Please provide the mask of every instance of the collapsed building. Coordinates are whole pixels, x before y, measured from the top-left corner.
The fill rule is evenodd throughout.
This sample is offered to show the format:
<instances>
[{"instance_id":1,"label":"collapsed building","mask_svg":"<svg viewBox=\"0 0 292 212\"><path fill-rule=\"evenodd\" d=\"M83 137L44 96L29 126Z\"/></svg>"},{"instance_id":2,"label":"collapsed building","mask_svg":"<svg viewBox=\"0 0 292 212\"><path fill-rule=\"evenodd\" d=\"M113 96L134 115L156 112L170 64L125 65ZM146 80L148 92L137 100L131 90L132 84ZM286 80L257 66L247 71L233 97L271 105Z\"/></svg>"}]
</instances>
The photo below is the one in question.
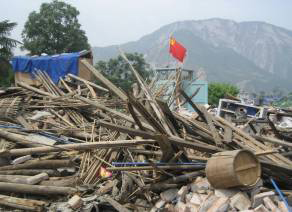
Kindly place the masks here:
<instances>
[{"instance_id":1,"label":"collapsed building","mask_svg":"<svg viewBox=\"0 0 292 212\"><path fill-rule=\"evenodd\" d=\"M16 86L3 89L0 94L0 134L1 142L0 163L0 206L6 211L12 208L34 211L204 211L289 211L292 195L291 132L289 128L281 128L267 115L263 121L253 117L244 122L237 122L208 112L208 106L196 103L193 99L196 95L196 89L186 93L182 86L182 69L175 70L175 76L169 75L164 82L155 80L145 81L133 67L129 64L138 86L132 91L123 91L106 78L102 73L95 69L89 59L78 55L52 57L44 56L45 64L49 64L48 60L54 61L54 66L30 68L30 64L43 64L42 58L15 58L13 65L16 72ZM70 56L78 66L65 73L57 71L64 70L56 59L66 61ZM272 116L291 116L291 111L269 111ZM186 102L190 110L186 113L180 110ZM172 93L168 91L168 81L172 81ZM259 123L263 125L253 131L254 125ZM101 85L91 82L92 78L98 81ZM59 73L51 73L47 70L53 70ZM169 102L164 99L167 93ZM122 54L123 58L128 62L126 56ZM220 109L232 110L227 107Z\"/></svg>"}]
</instances>

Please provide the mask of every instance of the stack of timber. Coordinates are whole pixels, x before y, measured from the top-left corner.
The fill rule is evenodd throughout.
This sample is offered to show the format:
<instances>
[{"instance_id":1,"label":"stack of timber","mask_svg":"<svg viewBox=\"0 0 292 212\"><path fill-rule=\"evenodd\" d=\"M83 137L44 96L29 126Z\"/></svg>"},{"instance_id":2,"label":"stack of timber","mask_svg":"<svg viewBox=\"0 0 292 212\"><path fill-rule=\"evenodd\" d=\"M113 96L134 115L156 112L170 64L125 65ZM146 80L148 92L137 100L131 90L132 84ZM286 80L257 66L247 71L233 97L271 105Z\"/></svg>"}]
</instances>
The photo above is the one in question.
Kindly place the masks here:
<instances>
[{"instance_id":1,"label":"stack of timber","mask_svg":"<svg viewBox=\"0 0 292 212\"><path fill-rule=\"evenodd\" d=\"M122 91L85 60L81 62L93 74L102 86L93 83L73 75L69 75L56 86L45 72L37 71L35 75L41 86L35 87L19 82L19 87L9 88L0 92L0 147L0 204L7 212L8 208L37 211L201 211L234 211L248 210L253 211L278 210L287 211L292 197L292 178L291 143L273 133L268 135L259 133L248 134L228 121L210 114L205 107L193 103L180 87L180 71L175 78L177 82L170 102L175 102L177 111L169 110L169 104L158 98L163 95L163 89L154 89L155 79L147 83L134 68L129 64L136 81L133 91ZM190 117L178 111L187 102L197 111ZM259 204L253 204L254 198L264 192L274 192L267 198L263 197ZM217 176L221 179L230 179L220 182L216 181ZM218 189L225 189L226 193L222 191L218 197ZM121 53L122 57L129 63L125 55Z\"/></svg>"}]
</instances>

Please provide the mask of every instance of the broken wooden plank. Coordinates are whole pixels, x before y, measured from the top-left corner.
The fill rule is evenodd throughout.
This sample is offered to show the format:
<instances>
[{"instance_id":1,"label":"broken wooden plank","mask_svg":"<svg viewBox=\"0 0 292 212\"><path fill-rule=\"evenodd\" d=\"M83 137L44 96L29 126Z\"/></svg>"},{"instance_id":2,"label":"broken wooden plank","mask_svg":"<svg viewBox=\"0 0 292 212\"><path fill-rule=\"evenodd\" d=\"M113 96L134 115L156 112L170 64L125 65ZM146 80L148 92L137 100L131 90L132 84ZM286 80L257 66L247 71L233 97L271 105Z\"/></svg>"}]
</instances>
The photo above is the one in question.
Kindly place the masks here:
<instances>
[{"instance_id":1,"label":"broken wooden plank","mask_svg":"<svg viewBox=\"0 0 292 212\"><path fill-rule=\"evenodd\" d=\"M92 66L89 62L84 59L80 62L92 73L93 73L96 78L103 83L103 85L107 87L110 90L124 101L126 102L127 101L127 97L123 91L117 87L110 81L105 77L97 70L96 70L94 66Z\"/></svg>"}]
</instances>

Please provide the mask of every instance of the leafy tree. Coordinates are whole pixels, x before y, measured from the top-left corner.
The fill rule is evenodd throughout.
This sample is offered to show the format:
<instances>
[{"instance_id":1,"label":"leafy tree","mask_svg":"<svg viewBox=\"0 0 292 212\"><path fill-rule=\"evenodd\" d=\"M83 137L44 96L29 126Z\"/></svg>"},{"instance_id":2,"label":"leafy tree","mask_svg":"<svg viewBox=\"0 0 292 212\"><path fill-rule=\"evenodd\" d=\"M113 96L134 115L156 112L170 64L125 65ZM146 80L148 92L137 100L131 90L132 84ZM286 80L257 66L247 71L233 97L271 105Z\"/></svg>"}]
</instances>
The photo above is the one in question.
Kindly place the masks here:
<instances>
[{"instance_id":1,"label":"leafy tree","mask_svg":"<svg viewBox=\"0 0 292 212\"><path fill-rule=\"evenodd\" d=\"M9 60L12 56L12 49L17 46L18 43L21 43L9 37L13 28L17 25L16 23L8 21L9 20L5 20L0 22L0 77L0 86L10 86L10 85L13 80L14 75L11 66L9 62Z\"/></svg>"},{"instance_id":2,"label":"leafy tree","mask_svg":"<svg viewBox=\"0 0 292 212\"><path fill-rule=\"evenodd\" d=\"M51 54L56 54L66 52L75 52L90 48L87 38L84 31L80 29L81 26L78 21L77 16L79 15L79 11L74 7L61 1L55 0L50 3L43 3L40 8L39 12L34 11L30 13L30 14L22 32L23 42L24 43L23 48L29 50L32 55L44 53Z\"/></svg>"},{"instance_id":3,"label":"leafy tree","mask_svg":"<svg viewBox=\"0 0 292 212\"><path fill-rule=\"evenodd\" d=\"M12 55L12 50L19 42L16 40L9 38L10 35L12 30L17 24L14 22L10 22L7 20L5 20L0 22L0 55L6 59L10 59L10 58Z\"/></svg>"},{"instance_id":4,"label":"leafy tree","mask_svg":"<svg viewBox=\"0 0 292 212\"><path fill-rule=\"evenodd\" d=\"M126 91L130 89L132 84L135 82L135 78L131 72L129 65L121 56L116 57L118 58L113 58L107 61L100 61L96 63L95 67L105 75L111 81L119 87ZM129 60L133 66L139 73L145 80L149 75L149 64L147 64L142 54L134 53L126 53L126 55Z\"/></svg>"},{"instance_id":5,"label":"leafy tree","mask_svg":"<svg viewBox=\"0 0 292 212\"><path fill-rule=\"evenodd\" d=\"M8 60L3 57L0 56L0 75L1 73L0 82L0 87L6 87L11 85L11 81L12 83L14 80L14 74L11 65Z\"/></svg>"},{"instance_id":6,"label":"leafy tree","mask_svg":"<svg viewBox=\"0 0 292 212\"><path fill-rule=\"evenodd\" d=\"M226 83L210 83L208 86L208 103L212 105L218 105L220 97L221 98L225 98L223 97L227 94L234 96L236 96L239 92L239 88L238 88L234 85Z\"/></svg>"}]
</instances>

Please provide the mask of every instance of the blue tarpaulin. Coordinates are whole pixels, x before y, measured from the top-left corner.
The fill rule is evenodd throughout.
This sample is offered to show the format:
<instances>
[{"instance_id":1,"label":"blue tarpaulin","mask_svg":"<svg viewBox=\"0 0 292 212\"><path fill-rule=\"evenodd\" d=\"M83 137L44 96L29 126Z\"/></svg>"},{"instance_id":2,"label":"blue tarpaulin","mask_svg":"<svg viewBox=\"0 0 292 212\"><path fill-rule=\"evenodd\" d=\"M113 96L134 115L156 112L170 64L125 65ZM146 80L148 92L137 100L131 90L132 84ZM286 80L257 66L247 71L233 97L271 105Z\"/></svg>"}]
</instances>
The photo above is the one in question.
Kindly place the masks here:
<instances>
[{"instance_id":1,"label":"blue tarpaulin","mask_svg":"<svg viewBox=\"0 0 292 212\"><path fill-rule=\"evenodd\" d=\"M78 75L79 69L78 64L78 60L80 56L79 52L77 53L66 53L58 55L46 56L31 57L27 56L17 56L12 58L12 64L14 72L30 73L33 78L33 72L37 70L45 71L51 78L54 83L58 83L60 77L64 77L66 75L70 73L76 75Z\"/></svg>"}]
</instances>

